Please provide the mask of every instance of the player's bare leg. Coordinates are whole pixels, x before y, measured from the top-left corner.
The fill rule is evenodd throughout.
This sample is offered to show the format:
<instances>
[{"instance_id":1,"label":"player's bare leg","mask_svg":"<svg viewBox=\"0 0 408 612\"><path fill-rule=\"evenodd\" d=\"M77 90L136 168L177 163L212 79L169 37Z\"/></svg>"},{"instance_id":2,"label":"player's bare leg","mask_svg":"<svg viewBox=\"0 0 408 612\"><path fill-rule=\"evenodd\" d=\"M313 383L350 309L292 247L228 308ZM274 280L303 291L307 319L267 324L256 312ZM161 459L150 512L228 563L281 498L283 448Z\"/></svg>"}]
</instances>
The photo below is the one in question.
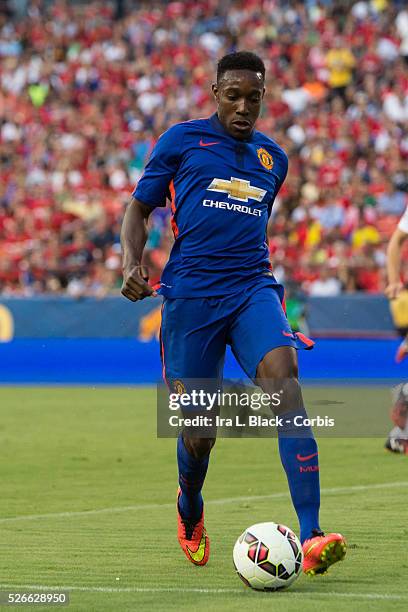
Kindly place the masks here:
<instances>
[{"instance_id":1,"label":"player's bare leg","mask_svg":"<svg viewBox=\"0 0 408 612\"><path fill-rule=\"evenodd\" d=\"M260 363L257 369L257 383L269 394L282 390L280 407L274 409L275 414L282 417L283 423L278 429L280 457L287 475L292 501L300 522L300 536L304 553L304 572L310 575L324 574L333 563L343 559L346 551L346 543L342 534L332 533L325 535L321 530L319 524L320 490L319 477L318 449L310 426L300 424L307 417L298 380L297 354L295 348L283 346L270 351Z\"/></svg>"},{"instance_id":2,"label":"player's bare leg","mask_svg":"<svg viewBox=\"0 0 408 612\"><path fill-rule=\"evenodd\" d=\"M210 541L204 526L204 510L201 492L207 470L210 452L215 443L215 438L199 438L190 436L185 432L179 436L177 452L179 472L179 486L177 498L178 538L181 547L189 561L196 565L205 565L208 561L210 549Z\"/></svg>"}]
</instances>

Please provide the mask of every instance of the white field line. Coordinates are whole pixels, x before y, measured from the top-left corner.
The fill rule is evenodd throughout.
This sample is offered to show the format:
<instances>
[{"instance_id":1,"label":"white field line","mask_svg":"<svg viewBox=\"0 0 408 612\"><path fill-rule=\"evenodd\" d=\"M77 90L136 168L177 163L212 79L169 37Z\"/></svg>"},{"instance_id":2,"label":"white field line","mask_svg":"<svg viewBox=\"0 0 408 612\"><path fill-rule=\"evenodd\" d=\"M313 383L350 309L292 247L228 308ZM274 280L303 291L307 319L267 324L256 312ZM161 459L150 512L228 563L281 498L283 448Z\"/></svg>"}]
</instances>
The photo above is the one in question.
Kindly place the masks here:
<instances>
[{"instance_id":1,"label":"white field line","mask_svg":"<svg viewBox=\"0 0 408 612\"><path fill-rule=\"evenodd\" d=\"M8 517L0 518L0 524L22 521L31 521L45 519L52 519L87 516L92 516L102 514L108 514L173 508L176 502L172 503L158 503L113 507L80 511L70 511L42 514L23 515L12 517ZM351 493L355 492L396 488L404 487L408 487L408 481L402 481L400 482L393 482L351 486L345 487L324 488L320 491L324 495L333 495L341 493ZM280 492L264 495L232 497L206 501L206 506L211 505L221 505L234 503L253 502L268 500L289 498L289 492Z\"/></svg>"},{"instance_id":2,"label":"white field line","mask_svg":"<svg viewBox=\"0 0 408 612\"><path fill-rule=\"evenodd\" d=\"M58 585L54 586L42 585L0 584L0 590L32 591L68 591L112 593L176 593L180 594L185 593L218 594L240 594L240 595L251 592L242 588L210 588L156 587L124 587L84 586L74 586ZM288 591L282 591L281 593L269 594L266 596L279 598L289 596L304 599L308 597L339 597L357 599L401 601L408 600L408 595L373 593L351 593L328 591L310 591L306 592Z\"/></svg>"}]
</instances>

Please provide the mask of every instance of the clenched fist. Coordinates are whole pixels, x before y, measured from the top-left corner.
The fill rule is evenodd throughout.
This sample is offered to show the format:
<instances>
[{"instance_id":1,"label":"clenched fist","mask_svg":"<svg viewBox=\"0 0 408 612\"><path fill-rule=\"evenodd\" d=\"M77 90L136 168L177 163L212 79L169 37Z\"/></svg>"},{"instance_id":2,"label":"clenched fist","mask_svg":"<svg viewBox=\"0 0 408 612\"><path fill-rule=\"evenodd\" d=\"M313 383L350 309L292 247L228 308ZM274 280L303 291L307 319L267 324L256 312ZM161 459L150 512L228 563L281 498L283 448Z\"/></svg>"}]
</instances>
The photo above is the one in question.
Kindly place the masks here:
<instances>
[{"instance_id":1,"label":"clenched fist","mask_svg":"<svg viewBox=\"0 0 408 612\"><path fill-rule=\"evenodd\" d=\"M129 271L124 270L123 277L123 282L121 290L122 295L133 302L144 299L146 297L151 296L156 297L157 293L148 283L148 271L145 266L137 265L129 269Z\"/></svg>"}]
</instances>

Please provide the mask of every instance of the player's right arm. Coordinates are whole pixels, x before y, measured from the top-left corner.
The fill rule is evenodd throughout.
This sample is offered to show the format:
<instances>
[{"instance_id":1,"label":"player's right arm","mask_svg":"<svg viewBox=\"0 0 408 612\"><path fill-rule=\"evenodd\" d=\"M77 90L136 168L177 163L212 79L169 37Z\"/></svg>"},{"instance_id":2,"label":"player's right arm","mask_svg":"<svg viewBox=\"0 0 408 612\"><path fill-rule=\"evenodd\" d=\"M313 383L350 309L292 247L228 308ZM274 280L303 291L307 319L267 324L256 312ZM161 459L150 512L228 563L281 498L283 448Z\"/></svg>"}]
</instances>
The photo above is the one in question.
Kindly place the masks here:
<instances>
[{"instance_id":1,"label":"player's right arm","mask_svg":"<svg viewBox=\"0 0 408 612\"><path fill-rule=\"evenodd\" d=\"M123 257L123 282L121 292L125 297L132 301L136 301L148 296L157 295L148 283L148 271L141 263L143 251L148 236L147 225L148 217L154 208L147 206L137 199L133 197L126 210L121 229L121 241Z\"/></svg>"},{"instance_id":2,"label":"player's right arm","mask_svg":"<svg viewBox=\"0 0 408 612\"><path fill-rule=\"evenodd\" d=\"M144 172L135 190L132 195L132 199L126 210L121 230L121 241L123 257L123 282L121 293L132 302L157 294L148 283L148 273L146 268L141 265L143 250L148 236L147 223L149 216L155 207L166 207L166 199L169 194L169 186L179 167L183 140L183 126L179 124L174 126L161 135L153 150Z\"/></svg>"}]
</instances>

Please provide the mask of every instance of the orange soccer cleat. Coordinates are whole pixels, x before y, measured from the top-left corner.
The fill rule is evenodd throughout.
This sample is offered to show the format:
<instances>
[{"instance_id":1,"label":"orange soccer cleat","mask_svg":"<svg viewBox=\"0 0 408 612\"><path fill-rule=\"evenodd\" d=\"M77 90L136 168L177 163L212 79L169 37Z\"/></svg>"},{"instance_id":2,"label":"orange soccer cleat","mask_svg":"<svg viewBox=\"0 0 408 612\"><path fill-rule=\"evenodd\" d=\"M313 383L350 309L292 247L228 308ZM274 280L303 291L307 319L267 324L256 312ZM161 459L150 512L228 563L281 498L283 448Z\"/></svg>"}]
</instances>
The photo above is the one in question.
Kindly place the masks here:
<instances>
[{"instance_id":1,"label":"orange soccer cleat","mask_svg":"<svg viewBox=\"0 0 408 612\"><path fill-rule=\"evenodd\" d=\"M330 533L326 535L318 530L314 530L314 536L303 543L303 551L304 555L303 570L307 575L312 576L326 573L329 567L333 564L343 559L346 553L346 543L345 539L341 534L335 533Z\"/></svg>"},{"instance_id":2,"label":"orange soccer cleat","mask_svg":"<svg viewBox=\"0 0 408 612\"><path fill-rule=\"evenodd\" d=\"M205 565L208 561L210 549L210 541L204 526L204 510L198 522L194 522L182 518L179 509L177 501L178 528L178 539L181 547L186 556L191 563L201 566ZM181 491L179 487L177 499L180 497Z\"/></svg>"}]
</instances>

